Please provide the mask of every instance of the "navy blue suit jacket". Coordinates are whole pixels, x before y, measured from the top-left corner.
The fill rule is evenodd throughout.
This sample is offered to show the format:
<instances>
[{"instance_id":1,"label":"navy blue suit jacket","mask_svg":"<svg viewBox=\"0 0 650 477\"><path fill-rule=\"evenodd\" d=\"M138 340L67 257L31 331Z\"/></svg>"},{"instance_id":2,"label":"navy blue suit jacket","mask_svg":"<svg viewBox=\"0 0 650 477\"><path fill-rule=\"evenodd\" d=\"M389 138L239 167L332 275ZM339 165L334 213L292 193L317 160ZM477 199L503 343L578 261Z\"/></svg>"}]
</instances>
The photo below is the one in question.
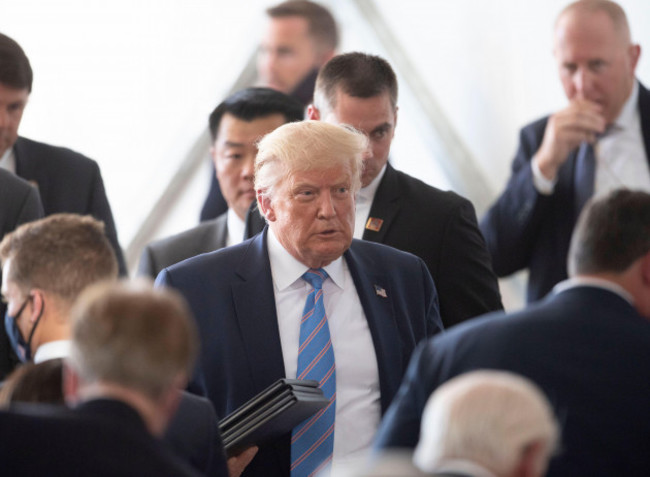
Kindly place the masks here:
<instances>
[{"instance_id":1,"label":"navy blue suit jacket","mask_svg":"<svg viewBox=\"0 0 650 477\"><path fill-rule=\"evenodd\" d=\"M285 374L265 232L241 244L189 259L162 270L155 284L178 288L187 299L198 324L201 340L199 379L203 380L208 398L212 401L219 416L224 417ZM344 255L369 324L378 363L382 413L386 410L398 388L412 352L418 341L441 330L436 290L425 265L418 257L377 244L355 240ZM245 476L288 476L290 455L289 435L272 444L263 446L245 472ZM387 297L378 296L374 285L384 288Z\"/></svg>"},{"instance_id":2,"label":"navy blue suit jacket","mask_svg":"<svg viewBox=\"0 0 650 477\"><path fill-rule=\"evenodd\" d=\"M393 404L385 416L376 440L377 447L414 447L418 440L421 415L429 395L441 384L455 376L475 369L500 369L517 373L529 378L541 387L554 407L561 426L562 442L559 454L551 463L548 476L573 476L650 475L650 338L650 322L639 315L629 303L615 293L599 288L583 286L552 295L520 312L500 317L491 316L471 321L425 343L416 350L401 388Z\"/></svg>"},{"instance_id":3,"label":"navy blue suit jacket","mask_svg":"<svg viewBox=\"0 0 650 477\"><path fill-rule=\"evenodd\" d=\"M118 260L121 275L126 276L127 272L123 254L119 243L111 209L107 199L99 167L96 162L72 150L53 146L19 137L14 145L14 150L16 161L16 175L36 185L39 191L46 216L63 212L90 215L104 222L106 234L114 249Z\"/></svg>"},{"instance_id":4,"label":"navy blue suit jacket","mask_svg":"<svg viewBox=\"0 0 650 477\"><path fill-rule=\"evenodd\" d=\"M567 278L566 261L571 237L577 217L575 202L575 171L577 150L573 151L559 170L557 181L553 194L549 195L540 194L534 187L530 161L541 145L548 120L546 116L522 129L518 151L512 165L512 173L505 190L481 221L481 228L491 254L494 270L498 276L506 276L528 267L530 273L527 290L527 301L531 302L542 298L559 282ZM647 157L650 165L650 92L639 83L639 94L638 105L640 113L642 133Z\"/></svg>"},{"instance_id":5,"label":"navy blue suit jacket","mask_svg":"<svg viewBox=\"0 0 650 477\"><path fill-rule=\"evenodd\" d=\"M208 399L183 391L177 411L170 421L165 433L164 440L169 443L176 455L182 458L207 477L228 477L228 472L224 450L219 430L217 417L211 402Z\"/></svg>"},{"instance_id":6,"label":"navy blue suit jacket","mask_svg":"<svg viewBox=\"0 0 650 477\"><path fill-rule=\"evenodd\" d=\"M59 406L26 405L10 412L0 411L0 456L4 475L19 475L24 477L59 476L135 477L150 476L186 477L202 475L180 460L160 441L149 434L142 419L134 409L119 401L101 399L88 402L71 411Z\"/></svg>"}]
</instances>

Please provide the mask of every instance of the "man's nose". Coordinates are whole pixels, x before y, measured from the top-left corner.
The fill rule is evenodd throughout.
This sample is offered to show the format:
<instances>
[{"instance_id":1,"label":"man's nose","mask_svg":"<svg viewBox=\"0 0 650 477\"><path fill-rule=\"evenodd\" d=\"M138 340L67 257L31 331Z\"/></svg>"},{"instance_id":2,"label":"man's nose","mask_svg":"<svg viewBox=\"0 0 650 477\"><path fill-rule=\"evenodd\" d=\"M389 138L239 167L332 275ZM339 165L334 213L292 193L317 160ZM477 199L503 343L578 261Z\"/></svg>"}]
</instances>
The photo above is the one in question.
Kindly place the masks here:
<instances>
[{"instance_id":1,"label":"man's nose","mask_svg":"<svg viewBox=\"0 0 650 477\"><path fill-rule=\"evenodd\" d=\"M248 179L253 180L254 174L254 156L251 156L244 159L244 164L243 162L242 167L241 174L244 179Z\"/></svg>"},{"instance_id":2,"label":"man's nose","mask_svg":"<svg viewBox=\"0 0 650 477\"><path fill-rule=\"evenodd\" d=\"M319 216L329 218L335 216L336 214L334 203L331 191L327 191L320 194L319 199Z\"/></svg>"},{"instance_id":3,"label":"man's nose","mask_svg":"<svg viewBox=\"0 0 650 477\"><path fill-rule=\"evenodd\" d=\"M574 75L573 82L576 93L576 99L590 99L592 93L593 87L593 74L586 68L579 68Z\"/></svg>"}]
</instances>

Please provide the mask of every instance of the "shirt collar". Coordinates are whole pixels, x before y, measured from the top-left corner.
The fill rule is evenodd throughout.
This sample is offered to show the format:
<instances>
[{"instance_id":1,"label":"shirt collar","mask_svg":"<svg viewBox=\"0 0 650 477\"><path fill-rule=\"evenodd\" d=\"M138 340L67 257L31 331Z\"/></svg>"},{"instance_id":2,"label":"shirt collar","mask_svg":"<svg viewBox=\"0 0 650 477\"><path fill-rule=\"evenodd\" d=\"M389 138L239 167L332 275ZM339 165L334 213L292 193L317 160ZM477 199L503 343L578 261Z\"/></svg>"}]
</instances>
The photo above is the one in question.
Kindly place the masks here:
<instances>
[{"instance_id":1,"label":"shirt collar","mask_svg":"<svg viewBox=\"0 0 650 477\"><path fill-rule=\"evenodd\" d=\"M484 467L474 462L463 459L445 459L433 469L427 469L427 471L435 473L458 473L470 475L476 477L495 477L497 476Z\"/></svg>"},{"instance_id":2,"label":"shirt collar","mask_svg":"<svg viewBox=\"0 0 650 477\"><path fill-rule=\"evenodd\" d=\"M374 198L377 189L385 173L388 164L384 164L378 175L373 179L369 185L359 190L357 194L357 202L372 202Z\"/></svg>"},{"instance_id":3,"label":"shirt collar","mask_svg":"<svg viewBox=\"0 0 650 477\"><path fill-rule=\"evenodd\" d=\"M244 235L245 223L236 213L231 207L227 211L227 231L228 237L227 242L228 246L237 244L243 241Z\"/></svg>"},{"instance_id":4,"label":"shirt collar","mask_svg":"<svg viewBox=\"0 0 650 477\"><path fill-rule=\"evenodd\" d=\"M5 152L0 158L0 167L14 173L16 172L15 161L15 157L13 151L13 147L9 147Z\"/></svg>"},{"instance_id":5,"label":"shirt collar","mask_svg":"<svg viewBox=\"0 0 650 477\"><path fill-rule=\"evenodd\" d=\"M614 122L614 124L617 128L624 129L630 128L634 125L635 115L639 113L637 108L639 92L639 85L637 81L634 81L632 92L624 104L619 115Z\"/></svg>"},{"instance_id":6,"label":"shirt collar","mask_svg":"<svg viewBox=\"0 0 650 477\"><path fill-rule=\"evenodd\" d=\"M607 290L620 296L633 306L634 306L634 301L633 297L629 292L619 285L607 280L594 277L579 276L570 278L559 283L553 288L553 293L560 293L573 288L584 286L599 288Z\"/></svg>"},{"instance_id":7,"label":"shirt collar","mask_svg":"<svg viewBox=\"0 0 650 477\"><path fill-rule=\"evenodd\" d=\"M38 348L34 356L34 362L35 364L52 359L59 358L64 358L69 356L70 352L71 340L59 340L42 344Z\"/></svg>"},{"instance_id":8,"label":"shirt collar","mask_svg":"<svg viewBox=\"0 0 650 477\"><path fill-rule=\"evenodd\" d=\"M270 226L267 231L267 245L273 281L276 291L282 291L292 286L303 286L305 282L298 281L309 268L299 261L282 246ZM344 282L344 264L341 256L323 268L337 287L343 288Z\"/></svg>"}]
</instances>

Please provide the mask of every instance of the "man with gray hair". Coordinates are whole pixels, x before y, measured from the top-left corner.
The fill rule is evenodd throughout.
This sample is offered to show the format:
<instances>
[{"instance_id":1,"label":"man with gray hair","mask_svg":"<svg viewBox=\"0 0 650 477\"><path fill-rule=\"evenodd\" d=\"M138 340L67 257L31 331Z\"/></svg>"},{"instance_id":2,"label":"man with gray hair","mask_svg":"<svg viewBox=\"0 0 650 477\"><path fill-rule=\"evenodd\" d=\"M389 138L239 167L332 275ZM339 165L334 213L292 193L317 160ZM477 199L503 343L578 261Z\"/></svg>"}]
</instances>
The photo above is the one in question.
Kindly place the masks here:
<instances>
[{"instance_id":1,"label":"man with gray hair","mask_svg":"<svg viewBox=\"0 0 650 477\"><path fill-rule=\"evenodd\" d=\"M499 371L482 370L463 374L448 381L438 388L430 397L423 413L420 439L414 453L414 462L422 470L436 476L501 477L541 477L545 475L549 457L557 445L559 431L551 407L543 393L531 381L515 374Z\"/></svg>"},{"instance_id":2,"label":"man with gray hair","mask_svg":"<svg viewBox=\"0 0 650 477\"><path fill-rule=\"evenodd\" d=\"M619 189L603 199L592 202L582 214L573 237L569 254L569 280L559 284L546 299L519 312L503 316L489 315L427 342L416 350L402 387L385 418L377 438L377 447L414 447L417 441L422 412L428 397L438 386L458 374L479 368L503 369L523 375L535 382L548 396L561 418L563 430L562 452L551 462L548 476L573 476L650 475L650 458L647 451L650 432L650 368L650 260L650 193Z\"/></svg>"},{"instance_id":3,"label":"man with gray hair","mask_svg":"<svg viewBox=\"0 0 650 477\"><path fill-rule=\"evenodd\" d=\"M362 156L367 148L367 137L351 129L316 121L305 121L281 126L261 140L255 164L255 187L258 205L269 224L263 233L238 245L192 258L161 271L156 284L178 288L188 301L197 320L202 341L199 374L219 415L225 416L280 378L315 379L331 403L325 410L276 441L263 446L245 471L244 476L307 476L368 448L383 414L395 394L409 358L418 341L441 330L436 289L423 261L415 256L377 244L353 240L355 195L360 186Z\"/></svg>"}]
</instances>

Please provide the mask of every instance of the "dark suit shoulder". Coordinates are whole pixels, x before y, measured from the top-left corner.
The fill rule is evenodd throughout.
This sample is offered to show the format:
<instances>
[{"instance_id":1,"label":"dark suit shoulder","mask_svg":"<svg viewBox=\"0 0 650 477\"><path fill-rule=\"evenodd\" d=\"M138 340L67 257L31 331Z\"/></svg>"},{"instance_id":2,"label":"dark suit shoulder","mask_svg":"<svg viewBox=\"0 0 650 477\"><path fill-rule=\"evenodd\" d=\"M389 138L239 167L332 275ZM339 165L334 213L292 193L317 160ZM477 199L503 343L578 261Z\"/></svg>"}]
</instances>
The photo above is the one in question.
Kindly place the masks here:
<instances>
[{"instance_id":1,"label":"dark suit shoulder","mask_svg":"<svg viewBox=\"0 0 650 477\"><path fill-rule=\"evenodd\" d=\"M14 146L17 153L19 164L25 162L29 162L29 169L36 168L40 170L52 170L57 169L74 170L77 174L81 172L93 173L99 169L96 161L68 148L46 144L22 137L19 137Z\"/></svg>"},{"instance_id":2,"label":"dark suit shoulder","mask_svg":"<svg viewBox=\"0 0 650 477\"><path fill-rule=\"evenodd\" d=\"M178 277L187 277L198 276L204 274L208 276L214 276L215 270L219 270L221 275L229 274L233 272L241 262L245 256L250 246L254 243L255 237L238 244L192 257L170 266L165 269L169 274Z\"/></svg>"},{"instance_id":3,"label":"dark suit shoulder","mask_svg":"<svg viewBox=\"0 0 650 477\"><path fill-rule=\"evenodd\" d=\"M428 213L433 211L432 203L435 203L436 207L444 207L443 212L449 212L455 208L470 201L452 191L444 191L428 184L399 170L393 169L396 178L400 186L400 193L407 195L416 203L420 203L428 208L425 209Z\"/></svg>"},{"instance_id":4,"label":"dark suit shoulder","mask_svg":"<svg viewBox=\"0 0 650 477\"><path fill-rule=\"evenodd\" d=\"M143 250L138 271L140 275L148 275L154 277L163 269L186 259L222 248L226 245L227 225L227 212L217 218L202 223L192 228L171 236L151 242Z\"/></svg>"},{"instance_id":5,"label":"dark suit shoulder","mask_svg":"<svg viewBox=\"0 0 650 477\"><path fill-rule=\"evenodd\" d=\"M353 239L349 251L354 254L356 259L369 268L379 268L389 269L396 266L398 267L413 266L425 263L421 259L412 253L406 252L384 244L357 239ZM381 262L377 261L381 258Z\"/></svg>"}]
</instances>

